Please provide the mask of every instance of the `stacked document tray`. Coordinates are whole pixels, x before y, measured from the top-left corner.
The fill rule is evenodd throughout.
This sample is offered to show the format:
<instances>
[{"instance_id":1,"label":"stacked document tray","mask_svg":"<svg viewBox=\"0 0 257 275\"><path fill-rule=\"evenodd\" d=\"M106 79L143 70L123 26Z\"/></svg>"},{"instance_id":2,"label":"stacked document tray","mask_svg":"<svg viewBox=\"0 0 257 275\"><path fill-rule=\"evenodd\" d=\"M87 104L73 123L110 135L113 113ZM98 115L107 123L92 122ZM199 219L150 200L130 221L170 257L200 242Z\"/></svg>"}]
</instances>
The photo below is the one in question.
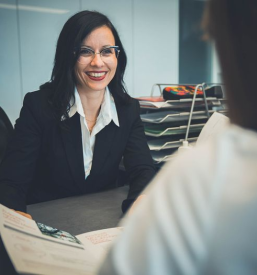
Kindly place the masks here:
<instances>
[{"instance_id":1,"label":"stacked document tray","mask_svg":"<svg viewBox=\"0 0 257 275\"><path fill-rule=\"evenodd\" d=\"M146 109L171 109L169 108L175 109L186 108L190 108L192 104L192 99L171 100L169 100L165 101L162 97L158 97L154 96L152 97L143 97L139 98L138 97L141 108ZM208 106L220 106L226 102L227 101L226 99L208 98L207 99ZM196 98L195 103L195 107L204 107L205 105L204 100L201 98Z\"/></svg>"},{"instance_id":2,"label":"stacked document tray","mask_svg":"<svg viewBox=\"0 0 257 275\"><path fill-rule=\"evenodd\" d=\"M185 134L187 129L187 125L183 125L176 127L168 127L167 129L167 126L153 125L155 126L145 126L145 134L148 136L158 137L165 136L169 136L174 135L176 136L181 134ZM191 125L190 130L191 133L200 132L204 125L204 123L200 124Z\"/></svg>"},{"instance_id":3,"label":"stacked document tray","mask_svg":"<svg viewBox=\"0 0 257 275\"><path fill-rule=\"evenodd\" d=\"M186 134L192 101L191 98L176 100L171 100L165 101L162 96L154 96L150 97L142 97L138 98L141 109L141 119L144 125L144 129L148 140L148 144L155 164L159 167L165 162L173 157L179 147L181 146ZM192 118L189 130L188 142L192 143L196 142L197 138L208 119L214 112L219 112L227 115L227 100L223 98L216 98L212 97L210 98L206 98L206 103L203 98L196 98L194 110L192 113ZM208 105L208 112L207 114L206 107Z\"/></svg>"},{"instance_id":4,"label":"stacked document tray","mask_svg":"<svg viewBox=\"0 0 257 275\"><path fill-rule=\"evenodd\" d=\"M181 113L177 111L159 111L161 112L156 112L152 113L144 114L141 115L141 119L143 122L147 122L157 124L170 122L183 121L188 121L190 113L191 112L181 112ZM192 116L193 120L197 120L208 119L207 114L206 116L206 111L195 111ZM220 112L224 113L228 112L225 110L220 110ZM216 110L210 110L209 113L212 113Z\"/></svg>"}]
</instances>

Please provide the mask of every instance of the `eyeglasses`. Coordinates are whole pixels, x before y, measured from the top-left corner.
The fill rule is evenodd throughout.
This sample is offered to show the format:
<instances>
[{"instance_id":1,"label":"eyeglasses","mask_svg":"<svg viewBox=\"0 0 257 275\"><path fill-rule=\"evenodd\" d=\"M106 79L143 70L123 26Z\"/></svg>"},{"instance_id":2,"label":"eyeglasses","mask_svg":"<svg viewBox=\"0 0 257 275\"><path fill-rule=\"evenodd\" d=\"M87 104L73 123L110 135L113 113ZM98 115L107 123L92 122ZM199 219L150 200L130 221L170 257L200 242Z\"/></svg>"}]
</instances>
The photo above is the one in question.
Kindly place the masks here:
<instances>
[{"instance_id":1,"label":"eyeglasses","mask_svg":"<svg viewBox=\"0 0 257 275\"><path fill-rule=\"evenodd\" d=\"M78 62L82 64L87 64L87 63L92 61L94 58L96 54L100 54L100 56L103 62L107 63L113 61L114 58L118 58L120 50L119 51L119 46L112 46L104 48L99 52L96 52L90 48L84 46L84 47L79 48L79 55Z\"/></svg>"}]
</instances>

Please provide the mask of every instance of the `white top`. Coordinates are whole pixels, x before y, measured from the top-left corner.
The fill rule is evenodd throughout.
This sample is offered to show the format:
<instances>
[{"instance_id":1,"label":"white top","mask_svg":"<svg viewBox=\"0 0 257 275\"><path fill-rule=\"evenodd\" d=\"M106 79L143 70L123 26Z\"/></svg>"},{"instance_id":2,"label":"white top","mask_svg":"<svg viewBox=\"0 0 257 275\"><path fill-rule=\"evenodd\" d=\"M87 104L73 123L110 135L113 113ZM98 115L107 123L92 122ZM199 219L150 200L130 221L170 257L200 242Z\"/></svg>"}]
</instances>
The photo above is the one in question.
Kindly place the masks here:
<instances>
[{"instance_id":1,"label":"white top","mask_svg":"<svg viewBox=\"0 0 257 275\"><path fill-rule=\"evenodd\" d=\"M74 104L70 109L69 113L69 117L72 117L76 112L80 115L80 119L82 138L83 155L85 174L86 179L90 173L92 164L94 148L96 135L98 133L113 120L113 121L119 128L119 122L116 108L114 100L111 95L107 86L104 96L99 115L98 115L96 123L90 135L90 131L89 131L80 97L78 92L75 87L75 100Z\"/></svg>"},{"instance_id":2,"label":"white top","mask_svg":"<svg viewBox=\"0 0 257 275\"><path fill-rule=\"evenodd\" d=\"M194 275L204 274L213 275L245 275L256 274L257 256L257 154L257 133L234 125L229 125L223 132L216 137L184 154L178 156L177 160L167 163L146 190L147 197L136 209L132 216L125 218L123 225L125 229L105 261L99 274L130 274L165 275L169 274Z\"/></svg>"}]
</instances>

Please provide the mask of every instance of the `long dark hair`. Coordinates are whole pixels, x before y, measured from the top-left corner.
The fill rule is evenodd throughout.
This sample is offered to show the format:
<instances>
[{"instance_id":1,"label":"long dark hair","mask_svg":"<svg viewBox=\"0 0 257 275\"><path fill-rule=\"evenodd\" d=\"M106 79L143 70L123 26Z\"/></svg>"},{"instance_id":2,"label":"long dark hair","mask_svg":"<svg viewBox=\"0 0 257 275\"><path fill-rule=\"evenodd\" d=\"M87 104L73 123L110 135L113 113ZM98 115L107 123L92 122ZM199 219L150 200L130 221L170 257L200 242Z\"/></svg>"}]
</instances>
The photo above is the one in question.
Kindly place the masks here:
<instances>
[{"instance_id":1,"label":"long dark hair","mask_svg":"<svg viewBox=\"0 0 257 275\"><path fill-rule=\"evenodd\" d=\"M257 89L256 85L257 75L257 36L256 32L257 28L257 0L210 0L206 10L207 30L214 39L219 56L223 75L223 79L226 85L226 91L229 101L230 117L232 122L246 128L257 130Z\"/></svg>"},{"instance_id":2,"label":"long dark hair","mask_svg":"<svg viewBox=\"0 0 257 275\"><path fill-rule=\"evenodd\" d=\"M79 48L83 40L95 29L102 26L106 26L109 27L113 34L115 41L115 45L119 46L120 52L116 71L115 75L109 84L108 87L116 102L121 104L125 104L129 101L130 97L127 93L123 79L127 63L127 59L125 51L119 37L118 33L113 25L105 15L95 11L82 11L72 16L65 24L59 36L57 44L54 62L54 65L50 81L40 86L40 89L50 89L51 92L48 100L54 111L55 118L59 121L63 117L67 120L71 101L74 100L74 94L75 84L74 69L78 56L74 51L74 49Z\"/></svg>"}]
</instances>

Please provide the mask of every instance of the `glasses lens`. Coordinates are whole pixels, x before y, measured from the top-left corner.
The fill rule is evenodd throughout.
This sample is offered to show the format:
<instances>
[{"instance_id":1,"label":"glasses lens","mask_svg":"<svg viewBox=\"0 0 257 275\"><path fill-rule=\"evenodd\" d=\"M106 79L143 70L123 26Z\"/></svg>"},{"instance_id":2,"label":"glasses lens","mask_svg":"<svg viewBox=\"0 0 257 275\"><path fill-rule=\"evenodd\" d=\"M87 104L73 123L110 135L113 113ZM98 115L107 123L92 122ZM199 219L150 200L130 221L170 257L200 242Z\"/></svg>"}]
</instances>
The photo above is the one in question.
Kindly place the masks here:
<instances>
[{"instance_id":1,"label":"glasses lens","mask_svg":"<svg viewBox=\"0 0 257 275\"><path fill-rule=\"evenodd\" d=\"M118 49L113 47L109 47L104 49L100 52L102 60L106 62L113 60L115 58L117 58L117 53Z\"/></svg>"},{"instance_id":2,"label":"glasses lens","mask_svg":"<svg viewBox=\"0 0 257 275\"><path fill-rule=\"evenodd\" d=\"M79 51L79 55L78 62L84 64L88 63L93 57L94 55L94 51L88 48L81 48Z\"/></svg>"},{"instance_id":3,"label":"glasses lens","mask_svg":"<svg viewBox=\"0 0 257 275\"><path fill-rule=\"evenodd\" d=\"M108 57L109 57L115 54L115 49L113 48L106 48L101 51L101 56Z\"/></svg>"},{"instance_id":4,"label":"glasses lens","mask_svg":"<svg viewBox=\"0 0 257 275\"><path fill-rule=\"evenodd\" d=\"M80 48L79 53L78 63L86 64L92 61L96 54L100 54L102 61L107 62L111 62L113 59L118 57L119 52L118 47L109 47L105 48L99 53L95 53L92 49L84 47L85 48Z\"/></svg>"}]
</instances>

